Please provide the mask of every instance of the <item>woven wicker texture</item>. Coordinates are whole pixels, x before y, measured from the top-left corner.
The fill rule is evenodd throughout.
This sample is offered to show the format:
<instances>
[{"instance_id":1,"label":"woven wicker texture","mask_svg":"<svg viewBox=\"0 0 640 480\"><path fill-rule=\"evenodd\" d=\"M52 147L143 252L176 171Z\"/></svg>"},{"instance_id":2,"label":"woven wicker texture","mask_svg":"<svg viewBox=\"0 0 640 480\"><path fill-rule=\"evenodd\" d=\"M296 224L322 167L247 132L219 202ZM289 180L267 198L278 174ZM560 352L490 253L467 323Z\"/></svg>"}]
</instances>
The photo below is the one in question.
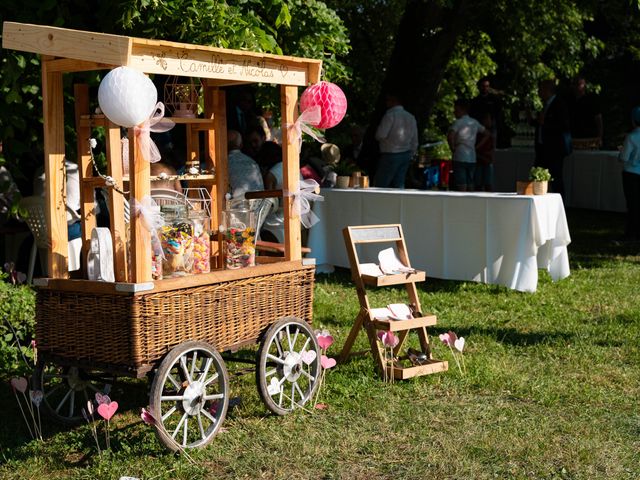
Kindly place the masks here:
<instances>
[{"instance_id":1,"label":"woven wicker texture","mask_svg":"<svg viewBox=\"0 0 640 480\"><path fill-rule=\"evenodd\" d=\"M266 328L281 317L294 316L311 323L314 276L315 268L310 268L209 285L141 295L106 295L50 290L38 291L36 336L39 350L63 358L132 369L151 364L162 358L173 347L187 340L206 341L222 352L237 346L257 341Z\"/></svg>"}]
</instances>

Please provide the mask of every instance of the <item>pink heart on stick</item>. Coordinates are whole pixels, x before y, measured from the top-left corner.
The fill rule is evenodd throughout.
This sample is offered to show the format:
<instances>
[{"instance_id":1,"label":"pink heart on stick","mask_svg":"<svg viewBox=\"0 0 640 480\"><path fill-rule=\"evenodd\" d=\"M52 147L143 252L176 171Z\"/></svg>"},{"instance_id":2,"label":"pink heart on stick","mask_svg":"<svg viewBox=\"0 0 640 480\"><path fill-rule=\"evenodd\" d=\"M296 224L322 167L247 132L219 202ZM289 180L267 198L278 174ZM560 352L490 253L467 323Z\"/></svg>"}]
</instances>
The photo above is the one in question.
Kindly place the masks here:
<instances>
[{"instance_id":1,"label":"pink heart on stick","mask_svg":"<svg viewBox=\"0 0 640 480\"><path fill-rule=\"evenodd\" d=\"M321 364L324 369L328 369L334 367L336 364L336 360L332 358L330 358L322 354L321 359Z\"/></svg>"},{"instance_id":2,"label":"pink heart on stick","mask_svg":"<svg viewBox=\"0 0 640 480\"><path fill-rule=\"evenodd\" d=\"M116 412L118 408L118 402L113 401L108 404L104 403L99 405L97 409L99 415L106 420L109 421L113 416Z\"/></svg>"},{"instance_id":3,"label":"pink heart on stick","mask_svg":"<svg viewBox=\"0 0 640 480\"><path fill-rule=\"evenodd\" d=\"M317 355L316 351L312 350L302 352L301 357L302 360L305 364L310 365L316 359Z\"/></svg>"},{"instance_id":4,"label":"pink heart on stick","mask_svg":"<svg viewBox=\"0 0 640 480\"><path fill-rule=\"evenodd\" d=\"M43 392L39 390L33 390L35 391L30 391L30 398L33 404L37 407L39 407L43 399Z\"/></svg>"},{"instance_id":5,"label":"pink heart on stick","mask_svg":"<svg viewBox=\"0 0 640 480\"><path fill-rule=\"evenodd\" d=\"M321 349L326 350L333 344L334 340L334 338L330 335L321 335L316 338Z\"/></svg>"},{"instance_id":6,"label":"pink heart on stick","mask_svg":"<svg viewBox=\"0 0 640 480\"><path fill-rule=\"evenodd\" d=\"M95 392L95 398L96 402L98 405L103 404L107 404L111 403L111 399L110 398L107 394L103 394L99 392Z\"/></svg>"},{"instance_id":7,"label":"pink heart on stick","mask_svg":"<svg viewBox=\"0 0 640 480\"><path fill-rule=\"evenodd\" d=\"M10 383L12 387L13 388L18 391L22 393L25 393L28 387L28 383L26 379L23 377L18 377L20 378L15 378L11 379Z\"/></svg>"}]
</instances>

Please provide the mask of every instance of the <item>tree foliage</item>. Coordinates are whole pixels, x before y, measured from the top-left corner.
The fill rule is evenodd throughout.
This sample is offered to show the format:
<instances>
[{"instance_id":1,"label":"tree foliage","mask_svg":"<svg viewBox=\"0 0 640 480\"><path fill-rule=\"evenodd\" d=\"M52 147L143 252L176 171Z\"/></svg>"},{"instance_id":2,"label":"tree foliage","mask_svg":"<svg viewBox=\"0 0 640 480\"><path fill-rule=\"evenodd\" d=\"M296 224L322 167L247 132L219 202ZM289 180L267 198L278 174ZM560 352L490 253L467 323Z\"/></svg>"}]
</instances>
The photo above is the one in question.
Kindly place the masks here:
<instances>
[{"instance_id":1,"label":"tree foliage","mask_svg":"<svg viewBox=\"0 0 640 480\"><path fill-rule=\"evenodd\" d=\"M382 88L400 82L402 91L407 94L404 105L417 115L421 125L435 125L444 130L452 118L452 101L457 96L471 97L477 93L474 82L486 75L491 75L494 83L504 94L503 99L508 108L540 108L536 86L543 78L555 78L565 82L579 72L591 72L601 86L612 81L612 76L621 74L611 66L614 59L631 61L640 57L640 36L636 28L639 12L635 0L598 1L544 0L533 2L526 0L379 0L371 2L330 0L329 4L338 10L350 31L354 52L346 61L353 69L350 103L360 106L359 121L376 124ZM447 57L441 68L434 59ZM447 32L453 32L456 40L451 48L451 36ZM453 31L453 22L458 22L459 27Z\"/></svg>"},{"instance_id":2,"label":"tree foliage","mask_svg":"<svg viewBox=\"0 0 640 480\"><path fill-rule=\"evenodd\" d=\"M0 6L0 21L8 20L127 35L263 52L318 58L324 60L324 74L326 79L343 81L349 78L349 71L343 61L349 50L348 31L334 11L318 0L124 0L117 2L82 2L78 0L25 0L21 2L3 2ZM14 176L20 176L21 169L30 158L41 158L42 144L40 77L39 61L36 55L4 50L0 67L0 134L4 151L0 156L0 164L7 162ZM99 81L101 73L85 74L73 75L95 86ZM68 100L65 111L72 125L73 106ZM64 79L69 84L73 79L68 74ZM72 145L72 135L67 144Z\"/></svg>"}]
</instances>

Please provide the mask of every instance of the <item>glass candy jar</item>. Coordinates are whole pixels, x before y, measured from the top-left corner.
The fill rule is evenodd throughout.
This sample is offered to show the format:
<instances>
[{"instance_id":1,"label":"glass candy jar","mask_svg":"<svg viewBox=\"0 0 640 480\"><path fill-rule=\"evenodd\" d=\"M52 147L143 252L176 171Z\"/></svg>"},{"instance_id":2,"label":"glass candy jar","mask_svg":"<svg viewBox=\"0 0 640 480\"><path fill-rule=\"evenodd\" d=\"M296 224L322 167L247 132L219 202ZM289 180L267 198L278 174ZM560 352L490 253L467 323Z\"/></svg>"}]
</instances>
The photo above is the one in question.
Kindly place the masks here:
<instances>
[{"instance_id":1,"label":"glass candy jar","mask_svg":"<svg viewBox=\"0 0 640 480\"><path fill-rule=\"evenodd\" d=\"M197 274L210 272L211 243L210 234L210 219L205 210L191 210L189 213L189 218L193 224L194 229L193 236L193 264L192 273Z\"/></svg>"},{"instance_id":2,"label":"glass candy jar","mask_svg":"<svg viewBox=\"0 0 640 480\"><path fill-rule=\"evenodd\" d=\"M151 240L151 272L153 280L159 280L163 279L163 251L161 243L162 233L162 228L160 226L154 235L152 231ZM161 215L160 208L159 206L151 206L154 215Z\"/></svg>"},{"instance_id":3,"label":"glass candy jar","mask_svg":"<svg viewBox=\"0 0 640 480\"><path fill-rule=\"evenodd\" d=\"M163 265L163 271L164 277L171 277L187 275L191 273L193 266L193 244L194 226L193 221L188 218L186 205L177 204L175 205L165 205L160 208L164 214L165 225L162 227L160 236L161 244L164 256Z\"/></svg>"},{"instance_id":4,"label":"glass candy jar","mask_svg":"<svg viewBox=\"0 0 640 480\"><path fill-rule=\"evenodd\" d=\"M223 212L223 224L221 228L224 237L225 251L225 264L227 269L236 269L255 266L256 224L256 213L250 209L247 203L236 208L229 208Z\"/></svg>"}]
</instances>

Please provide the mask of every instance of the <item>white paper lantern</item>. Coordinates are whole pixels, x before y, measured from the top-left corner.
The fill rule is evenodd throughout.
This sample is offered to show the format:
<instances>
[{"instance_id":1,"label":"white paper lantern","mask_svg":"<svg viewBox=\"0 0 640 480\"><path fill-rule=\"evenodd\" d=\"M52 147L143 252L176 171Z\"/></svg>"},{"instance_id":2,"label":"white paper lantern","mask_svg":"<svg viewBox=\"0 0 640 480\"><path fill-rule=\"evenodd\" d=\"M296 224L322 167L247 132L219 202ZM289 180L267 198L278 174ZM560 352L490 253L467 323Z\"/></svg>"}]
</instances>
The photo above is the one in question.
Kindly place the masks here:
<instances>
[{"instance_id":1,"label":"white paper lantern","mask_svg":"<svg viewBox=\"0 0 640 480\"><path fill-rule=\"evenodd\" d=\"M100 83L98 94L98 99L101 110L113 123L128 128L139 125L150 117L154 110L157 100L157 91L152 81L140 71L123 66L114 69L107 74Z\"/></svg>"}]
</instances>

